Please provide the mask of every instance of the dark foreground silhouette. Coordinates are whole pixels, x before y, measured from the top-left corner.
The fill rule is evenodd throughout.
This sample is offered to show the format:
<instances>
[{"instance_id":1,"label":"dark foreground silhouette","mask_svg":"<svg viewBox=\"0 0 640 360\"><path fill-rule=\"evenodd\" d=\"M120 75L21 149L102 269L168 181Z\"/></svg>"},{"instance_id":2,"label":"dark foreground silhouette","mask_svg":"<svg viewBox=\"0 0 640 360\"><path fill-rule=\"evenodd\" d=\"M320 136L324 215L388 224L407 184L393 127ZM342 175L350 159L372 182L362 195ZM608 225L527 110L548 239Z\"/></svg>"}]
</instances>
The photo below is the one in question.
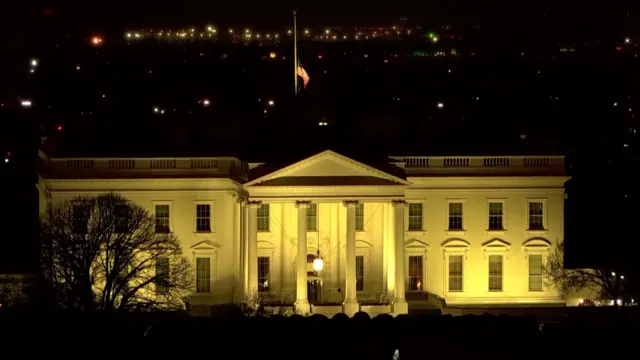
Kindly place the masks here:
<instances>
[{"instance_id":1,"label":"dark foreground silhouette","mask_svg":"<svg viewBox=\"0 0 640 360\"><path fill-rule=\"evenodd\" d=\"M217 317L193 317L182 313L86 315L32 313L28 314L3 314L0 318L0 335L6 348L15 348L22 357L45 356L49 359L102 358L186 359L191 358L224 359L381 359L392 360L397 349L400 359L425 359L439 357L462 359L485 357L510 359L517 358L551 358L589 356L602 345L621 351L631 346L629 334L637 329L637 311L608 310L571 315L561 322L541 325L535 317L483 316L401 316L394 318L385 314L371 319L366 313L359 313L351 320L341 313L331 319L318 315L305 318L300 316L267 318L235 316Z\"/></svg>"}]
</instances>

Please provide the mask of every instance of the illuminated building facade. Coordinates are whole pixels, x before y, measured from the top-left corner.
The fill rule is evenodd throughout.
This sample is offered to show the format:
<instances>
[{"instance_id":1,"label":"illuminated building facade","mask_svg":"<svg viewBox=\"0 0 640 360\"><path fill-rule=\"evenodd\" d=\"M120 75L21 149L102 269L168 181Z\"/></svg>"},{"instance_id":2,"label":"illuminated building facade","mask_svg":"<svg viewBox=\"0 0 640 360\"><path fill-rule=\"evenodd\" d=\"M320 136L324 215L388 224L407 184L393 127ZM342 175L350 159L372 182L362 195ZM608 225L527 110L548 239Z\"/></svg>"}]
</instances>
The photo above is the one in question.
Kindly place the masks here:
<instances>
[{"instance_id":1,"label":"illuminated building facade","mask_svg":"<svg viewBox=\"0 0 640 360\"><path fill-rule=\"evenodd\" d=\"M235 158L50 158L41 183L41 209L47 203L113 191L148 209L162 226L178 236L195 268L196 286L190 300L192 306L223 304L242 301L252 294L260 294L272 301L294 305L299 312L332 314L337 312L404 313L414 307L427 306L443 299L449 305L564 304L563 300L543 280L542 265L556 244L563 239L564 184L567 179L564 170L564 158L560 156L521 156L391 157L383 166L371 166L331 151L325 151L286 167L270 168L268 164L247 163Z\"/></svg>"}]
</instances>

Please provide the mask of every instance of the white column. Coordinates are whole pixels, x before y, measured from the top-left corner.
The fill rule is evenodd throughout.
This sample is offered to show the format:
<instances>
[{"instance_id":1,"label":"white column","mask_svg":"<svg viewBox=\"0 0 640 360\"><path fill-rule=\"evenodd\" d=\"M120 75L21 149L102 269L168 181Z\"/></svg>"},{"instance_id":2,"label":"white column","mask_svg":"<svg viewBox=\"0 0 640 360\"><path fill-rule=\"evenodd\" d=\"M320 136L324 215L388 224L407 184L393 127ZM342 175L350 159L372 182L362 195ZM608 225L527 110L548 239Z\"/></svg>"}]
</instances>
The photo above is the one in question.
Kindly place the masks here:
<instances>
[{"instance_id":1,"label":"white column","mask_svg":"<svg viewBox=\"0 0 640 360\"><path fill-rule=\"evenodd\" d=\"M355 216L356 207L359 203L356 201L345 201L344 205L347 209L346 245L346 273L345 294L345 298L343 306L343 311L350 317L359 311L359 305L357 301L356 278L356 263L355 230L356 221Z\"/></svg>"},{"instance_id":2,"label":"white column","mask_svg":"<svg viewBox=\"0 0 640 360\"><path fill-rule=\"evenodd\" d=\"M298 238L297 236L298 244L296 263L296 294L295 311L299 314L305 315L310 313L310 306L307 295L307 235L306 220L307 210L311 203L307 201L297 201L296 206L298 210Z\"/></svg>"},{"instance_id":3,"label":"white column","mask_svg":"<svg viewBox=\"0 0 640 360\"><path fill-rule=\"evenodd\" d=\"M248 251L249 229L249 206L245 197L242 207L242 215L243 213L242 222L243 231L242 238L242 257L243 295L246 298L249 294L249 262Z\"/></svg>"},{"instance_id":4,"label":"white column","mask_svg":"<svg viewBox=\"0 0 640 360\"><path fill-rule=\"evenodd\" d=\"M234 218L233 231L234 237L233 241L234 247L234 255L233 259L234 267L234 302L238 302L242 300L244 296L243 265L243 231L244 229L242 225L243 207L243 197L238 197L234 206Z\"/></svg>"},{"instance_id":5,"label":"white column","mask_svg":"<svg viewBox=\"0 0 640 360\"><path fill-rule=\"evenodd\" d=\"M248 201L249 213L248 250L248 293L251 297L258 293L257 246L257 211L262 202L258 201Z\"/></svg>"},{"instance_id":6,"label":"white column","mask_svg":"<svg viewBox=\"0 0 640 360\"><path fill-rule=\"evenodd\" d=\"M406 285L405 278L405 229L404 222L406 202L402 200L395 200L392 202L394 209L394 229L395 251L395 287L393 307L393 311L394 315L404 314L408 314L408 305L405 298L405 289Z\"/></svg>"}]
</instances>

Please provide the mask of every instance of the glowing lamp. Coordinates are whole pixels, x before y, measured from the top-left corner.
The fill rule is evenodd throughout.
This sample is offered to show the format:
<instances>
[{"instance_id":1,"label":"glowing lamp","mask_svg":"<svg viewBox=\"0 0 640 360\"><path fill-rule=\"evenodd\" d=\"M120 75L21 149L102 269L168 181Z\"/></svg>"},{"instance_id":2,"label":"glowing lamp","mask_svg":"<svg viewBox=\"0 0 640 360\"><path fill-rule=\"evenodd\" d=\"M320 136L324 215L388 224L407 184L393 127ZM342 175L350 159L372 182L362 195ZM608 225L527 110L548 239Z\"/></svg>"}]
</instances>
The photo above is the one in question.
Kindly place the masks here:
<instances>
[{"instance_id":1,"label":"glowing lamp","mask_svg":"<svg viewBox=\"0 0 640 360\"><path fill-rule=\"evenodd\" d=\"M313 262L313 267L314 271L318 271L318 272L323 270L324 262L323 264L323 259L319 256L315 258Z\"/></svg>"},{"instance_id":2,"label":"glowing lamp","mask_svg":"<svg viewBox=\"0 0 640 360\"><path fill-rule=\"evenodd\" d=\"M274 52L271 52L269 56L270 56L271 59L275 59L277 56L278 55Z\"/></svg>"},{"instance_id":3,"label":"glowing lamp","mask_svg":"<svg viewBox=\"0 0 640 360\"><path fill-rule=\"evenodd\" d=\"M58 130L56 131L62 131L63 130L63 126L62 125L58 125L56 129Z\"/></svg>"}]
</instances>

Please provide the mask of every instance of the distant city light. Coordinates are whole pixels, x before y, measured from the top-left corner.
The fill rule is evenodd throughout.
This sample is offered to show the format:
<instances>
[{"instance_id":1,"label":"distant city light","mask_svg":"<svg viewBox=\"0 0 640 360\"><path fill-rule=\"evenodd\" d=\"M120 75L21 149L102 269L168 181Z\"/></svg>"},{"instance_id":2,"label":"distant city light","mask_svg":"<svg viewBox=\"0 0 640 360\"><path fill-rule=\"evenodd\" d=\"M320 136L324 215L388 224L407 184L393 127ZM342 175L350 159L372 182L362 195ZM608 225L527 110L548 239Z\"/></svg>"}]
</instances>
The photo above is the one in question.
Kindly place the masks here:
<instances>
[{"instance_id":1,"label":"distant city light","mask_svg":"<svg viewBox=\"0 0 640 360\"><path fill-rule=\"evenodd\" d=\"M102 45L103 41L103 38L99 36L92 36L90 40L92 45L94 46L98 46Z\"/></svg>"},{"instance_id":2,"label":"distant city light","mask_svg":"<svg viewBox=\"0 0 640 360\"><path fill-rule=\"evenodd\" d=\"M268 105L272 107L276 104L275 103L274 100L268 100Z\"/></svg>"},{"instance_id":3,"label":"distant city light","mask_svg":"<svg viewBox=\"0 0 640 360\"><path fill-rule=\"evenodd\" d=\"M208 99L204 99L202 102L205 107L210 105L210 101Z\"/></svg>"},{"instance_id":4,"label":"distant city light","mask_svg":"<svg viewBox=\"0 0 640 360\"><path fill-rule=\"evenodd\" d=\"M278 55L274 52L271 52L269 56L270 56L271 59L275 59L277 56Z\"/></svg>"},{"instance_id":5,"label":"distant city light","mask_svg":"<svg viewBox=\"0 0 640 360\"><path fill-rule=\"evenodd\" d=\"M32 106L32 101L30 100L22 100L21 102L21 106L27 108Z\"/></svg>"},{"instance_id":6,"label":"distant city light","mask_svg":"<svg viewBox=\"0 0 640 360\"><path fill-rule=\"evenodd\" d=\"M628 37L627 36L624 40L625 45L626 44L630 44L631 43L631 39Z\"/></svg>"},{"instance_id":7,"label":"distant city light","mask_svg":"<svg viewBox=\"0 0 640 360\"><path fill-rule=\"evenodd\" d=\"M38 64L38 63L37 59L32 59L30 62L30 63L32 67L36 67Z\"/></svg>"},{"instance_id":8,"label":"distant city light","mask_svg":"<svg viewBox=\"0 0 640 360\"><path fill-rule=\"evenodd\" d=\"M59 131L63 131L63 125L57 125L56 130Z\"/></svg>"},{"instance_id":9,"label":"distant city light","mask_svg":"<svg viewBox=\"0 0 640 360\"><path fill-rule=\"evenodd\" d=\"M442 102L438 102L437 105L438 108L440 109L444 108L444 104Z\"/></svg>"}]
</instances>

